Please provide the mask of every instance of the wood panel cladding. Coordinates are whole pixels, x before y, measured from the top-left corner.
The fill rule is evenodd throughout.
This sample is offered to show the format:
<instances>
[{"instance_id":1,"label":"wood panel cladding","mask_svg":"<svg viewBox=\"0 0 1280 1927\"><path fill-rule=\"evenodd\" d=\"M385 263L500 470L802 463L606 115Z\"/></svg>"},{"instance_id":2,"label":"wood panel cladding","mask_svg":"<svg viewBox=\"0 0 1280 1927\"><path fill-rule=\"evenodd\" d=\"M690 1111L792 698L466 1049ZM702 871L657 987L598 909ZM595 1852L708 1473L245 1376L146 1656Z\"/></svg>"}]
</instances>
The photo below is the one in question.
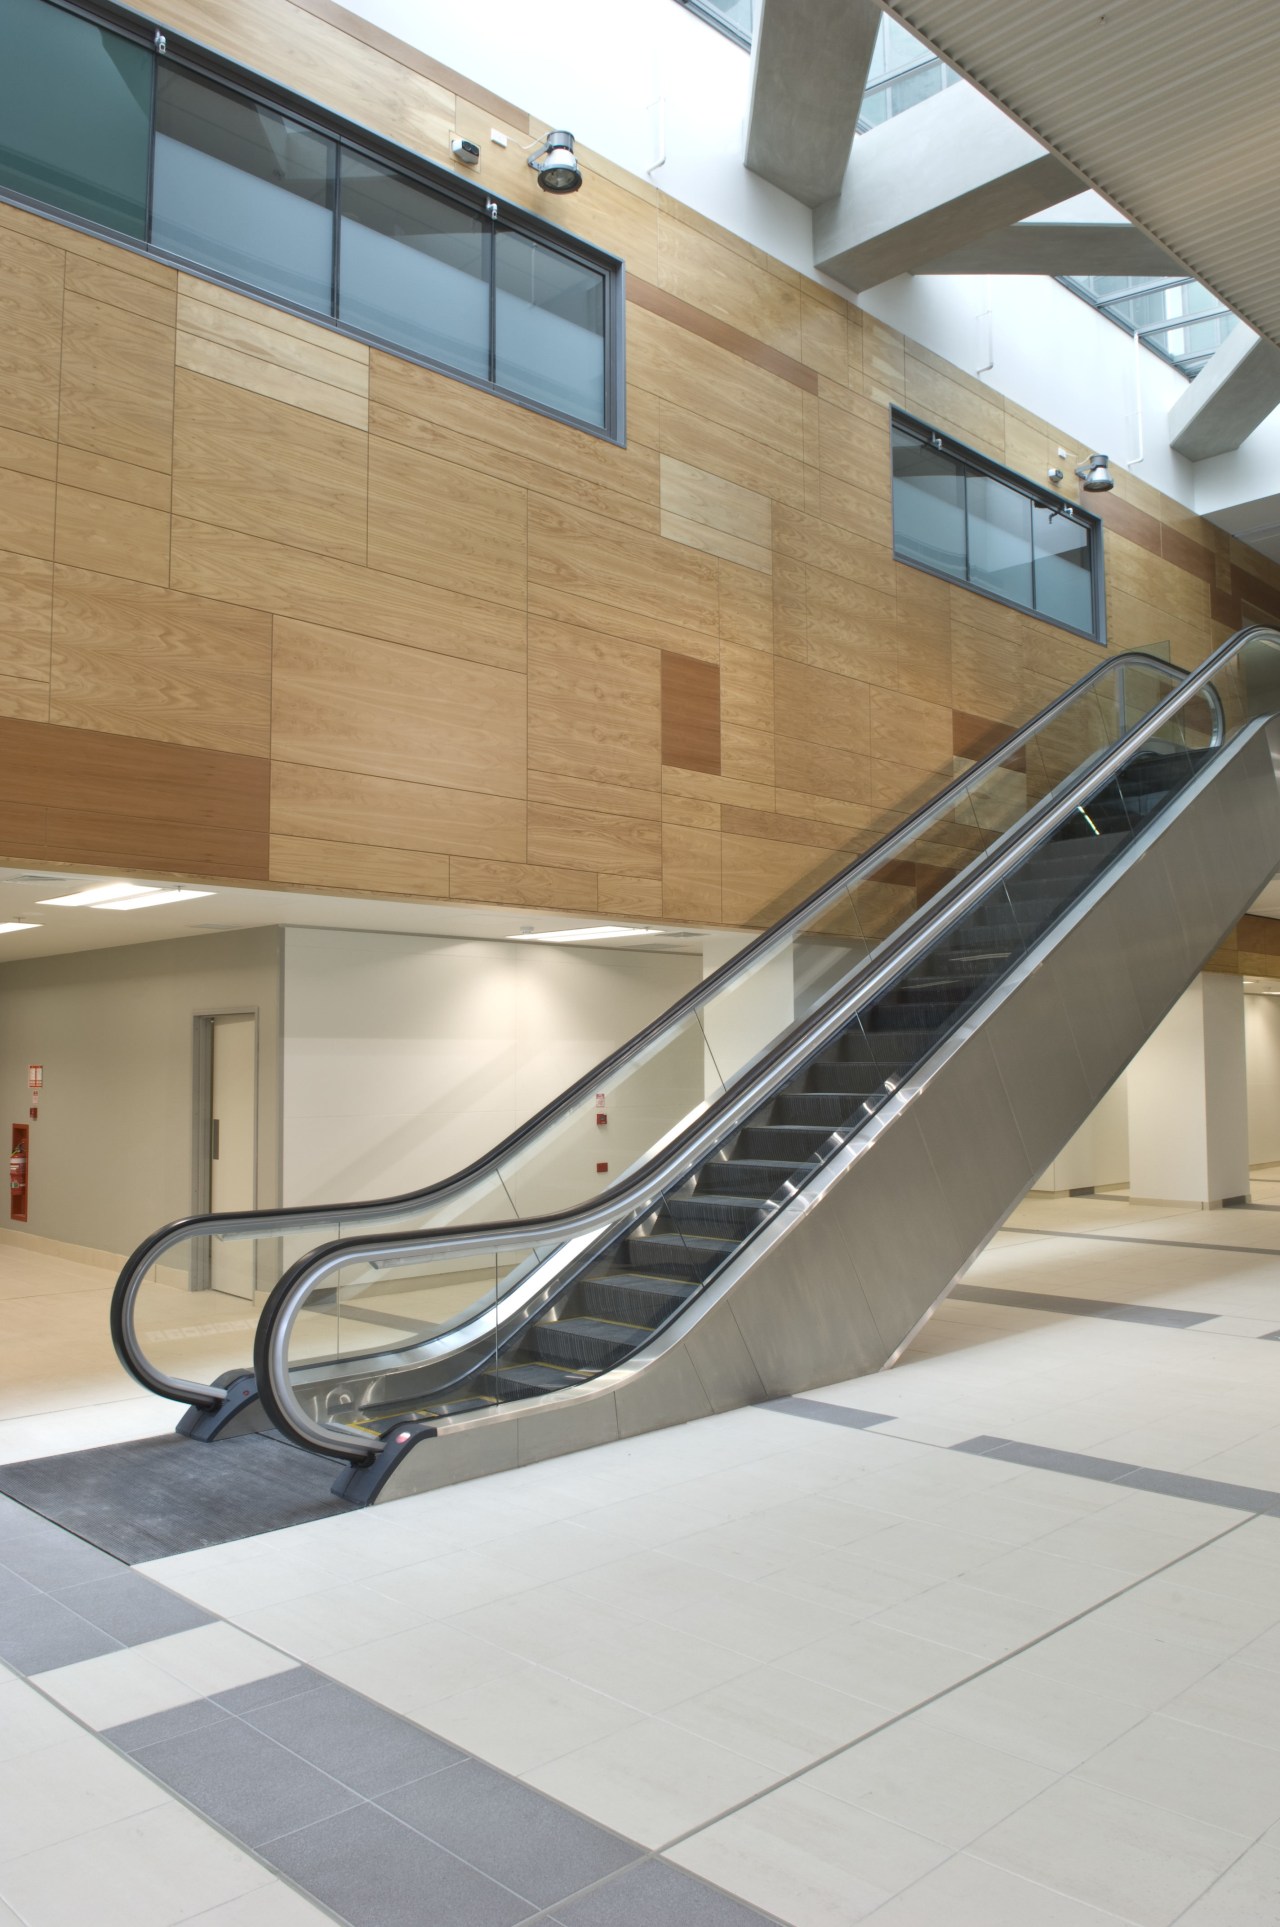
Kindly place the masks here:
<instances>
[{"instance_id":1,"label":"wood panel cladding","mask_svg":"<svg viewBox=\"0 0 1280 1927\"><path fill-rule=\"evenodd\" d=\"M872 842L1099 659L1095 646L893 559L888 412L897 403L1027 476L1090 451L824 288L598 156L584 153L584 191L563 204L541 193L525 163L528 114L328 0L173 0L167 23L449 166L453 131L481 140L488 184L626 259L627 446L616 446L193 275L0 203L0 752L10 860L707 923L754 923ZM1103 497L1109 646L1161 649L1189 666L1250 615L1280 616L1280 570L1114 464L1116 491ZM922 901L964 853L942 845L874 885L887 909ZM1033 781L1015 757L1002 775L1012 810ZM1262 936L1246 929L1229 954L1262 957Z\"/></svg>"}]
</instances>

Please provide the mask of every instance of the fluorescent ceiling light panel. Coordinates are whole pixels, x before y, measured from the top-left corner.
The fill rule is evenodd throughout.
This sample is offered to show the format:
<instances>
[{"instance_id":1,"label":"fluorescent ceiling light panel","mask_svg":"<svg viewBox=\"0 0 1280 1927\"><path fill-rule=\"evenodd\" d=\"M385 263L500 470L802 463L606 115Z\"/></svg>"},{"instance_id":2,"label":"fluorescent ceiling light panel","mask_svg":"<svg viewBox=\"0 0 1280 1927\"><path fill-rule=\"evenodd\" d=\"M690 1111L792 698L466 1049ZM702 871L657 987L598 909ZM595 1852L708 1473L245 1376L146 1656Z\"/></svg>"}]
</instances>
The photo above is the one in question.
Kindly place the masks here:
<instances>
[{"instance_id":1,"label":"fluorescent ceiling light panel","mask_svg":"<svg viewBox=\"0 0 1280 1927\"><path fill-rule=\"evenodd\" d=\"M167 890L146 890L118 900L100 902L93 907L104 910L125 911L167 905L214 895L211 891L188 889L171 889Z\"/></svg>"},{"instance_id":2,"label":"fluorescent ceiling light panel","mask_svg":"<svg viewBox=\"0 0 1280 1927\"><path fill-rule=\"evenodd\" d=\"M564 931L550 931L542 933L528 932L519 933L514 940L553 943L585 942L628 937L638 937L669 934L657 927L645 927L614 925L603 925Z\"/></svg>"},{"instance_id":3,"label":"fluorescent ceiling light panel","mask_svg":"<svg viewBox=\"0 0 1280 1927\"><path fill-rule=\"evenodd\" d=\"M0 934L24 931L42 927L39 923L23 921L0 922Z\"/></svg>"},{"instance_id":4,"label":"fluorescent ceiling light panel","mask_svg":"<svg viewBox=\"0 0 1280 1927\"><path fill-rule=\"evenodd\" d=\"M67 895L41 901L41 907L58 906L99 906L113 900L134 897L140 894L145 887L128 882L112 882L89 887Z\"/></svg>"}]
</instances>

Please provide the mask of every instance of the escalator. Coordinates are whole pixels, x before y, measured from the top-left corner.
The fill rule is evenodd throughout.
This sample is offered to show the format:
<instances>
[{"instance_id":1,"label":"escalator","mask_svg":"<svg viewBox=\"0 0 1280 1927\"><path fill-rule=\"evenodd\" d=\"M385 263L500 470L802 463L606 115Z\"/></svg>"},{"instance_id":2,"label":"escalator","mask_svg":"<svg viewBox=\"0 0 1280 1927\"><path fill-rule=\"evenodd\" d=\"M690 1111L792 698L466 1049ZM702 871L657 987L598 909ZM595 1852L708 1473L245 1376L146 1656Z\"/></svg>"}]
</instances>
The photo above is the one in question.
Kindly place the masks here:
<instances>
[{"instance_id":1,"label":"escalator","mask_svg":"<svg viewBox=\"0 0 1280 1927\"><path fill-rule=\"evenodd\" d=\"M1192 674L1133 654L1104 663L926 806L475 1167L407 1199L169 1226L137 1252L118 1283L112 1323L123 1359L153 1389L192 1401L186 1429L199 1433L269 1422L292 1443L345 1464L337 1489L356 1501L416 1490L878 1368L891 1360L1163 1017L1280 861L1280 798L1272 765L1269 676L1280 638L1246 630ZM157 1362L147 1341L197 1274L201 1242L254 1241L254 1371L223 1362L222 1384ZM592 1199L580 1180L598 1086L631 1134L628 1168Z\"/></svg>"}]
</instances>

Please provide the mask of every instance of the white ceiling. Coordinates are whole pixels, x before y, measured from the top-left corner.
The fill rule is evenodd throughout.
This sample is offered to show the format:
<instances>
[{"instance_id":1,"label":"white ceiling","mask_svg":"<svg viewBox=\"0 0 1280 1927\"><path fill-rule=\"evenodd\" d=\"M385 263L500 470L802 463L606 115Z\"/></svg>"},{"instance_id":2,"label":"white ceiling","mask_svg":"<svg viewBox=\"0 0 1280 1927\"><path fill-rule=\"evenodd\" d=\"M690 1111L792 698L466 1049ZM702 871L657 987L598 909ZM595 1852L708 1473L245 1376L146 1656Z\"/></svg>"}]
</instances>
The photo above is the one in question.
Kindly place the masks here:
<instances>
[{"instance_id":1,"label":"white ceiling","mask_svg":"<svg viewBox=\"0 0 1280 1927\"><path fill-rule=\"evenodd\" d=\"M483 906L427 904L260 889L213 886L196 880L186 887L210 890L211 894L181 903L126 911L81 907L49 907L40 900L117 879L99 874L0 869L0 921L33 921L40 928L0 935L0 963L255 927L282 925L428 935L459 939L509 940L521 933L574 929L622 921L614 918ZM674 926L662 935L608 940L608 947L701 953L703 932ZM144 878L121 878L145 886ZM154 887L174 887L171 879Z\"/></svg>"},{"instance_id":2,"label":"white ceiling","mask_svg":"<svg viewBox=\"0 0 1280 1927\"><path fill-rule=\"evenodd\" d=\"M1280 250L1275 243L1280 206L1280 7L1275 0L882 0L882 5L1031 131L1263 335L1280 344Z\"/></svg>"}]
</instances>

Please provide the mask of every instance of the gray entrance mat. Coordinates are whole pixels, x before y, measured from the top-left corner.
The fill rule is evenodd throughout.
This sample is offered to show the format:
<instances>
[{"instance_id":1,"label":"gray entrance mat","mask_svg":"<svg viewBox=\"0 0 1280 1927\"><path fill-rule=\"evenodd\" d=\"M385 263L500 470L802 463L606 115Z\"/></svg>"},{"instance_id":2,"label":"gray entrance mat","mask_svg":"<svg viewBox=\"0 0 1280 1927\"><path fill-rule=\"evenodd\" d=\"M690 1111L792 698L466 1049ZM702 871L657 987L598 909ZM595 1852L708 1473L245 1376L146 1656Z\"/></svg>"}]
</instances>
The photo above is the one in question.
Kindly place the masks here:
<instances>
[{"instance_id":1,"label":"gray entrance mat","mask_svg":"<svg viewBox=\"0 0 1280 1927\"><path fill-rule=\"evenodd\" d=\"M203 1444L172 1434L0 1466L0 1492L128 1564L215 1545L349 1512L350 1506L329 1490L338 1467L301 1452L273 1436L259 1433Z\"/></svg>"}]
</instances>

